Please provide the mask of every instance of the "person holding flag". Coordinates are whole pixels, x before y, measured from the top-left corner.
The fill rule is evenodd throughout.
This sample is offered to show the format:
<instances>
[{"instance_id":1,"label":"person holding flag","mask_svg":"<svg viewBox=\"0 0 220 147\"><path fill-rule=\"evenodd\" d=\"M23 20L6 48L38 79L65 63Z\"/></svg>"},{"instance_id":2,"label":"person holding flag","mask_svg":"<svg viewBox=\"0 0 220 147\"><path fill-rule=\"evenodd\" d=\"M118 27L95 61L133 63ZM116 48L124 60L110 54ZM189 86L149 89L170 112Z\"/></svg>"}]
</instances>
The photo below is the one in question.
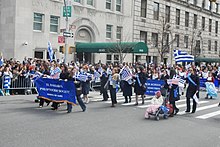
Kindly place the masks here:
<instances>
[{"instance_id":1,"label":"person holding flag","mask_svg":"<svg viewBox=\"0 0 220 147\"><path fill-rule=\"evenodd\" d=\"M89 75L88 69L88 65L84 65L83 68L82 72L80 73L82 77L85 77L84 80L80 81L82 82L82 91L83 97L85 101L85 103L87 103L88 105L89 101L88 94L89 94L90 88L90 82L92 79L92 77L90 73Z\"/></svg>"},{"instance_id":2,"label":"person holding flag","mask_svg":"<svg viewBox=\"0 0 220 147\"><path fill-rule=\"evenodd\" d=\"M122 85L121 83L121 87L123 94L124 98L125 96L125 102L123 103L127 103L129 102L130 103L131 102L132 90L132 83L133 83L132 79L132 75L130 71L130 70L126 64L122 69L120 73L121 81ZM128 102L128 97L129 97L129 101Z\"/></svg>"},{"instance_id":3,"label":"person holding flag","mask_svg":"<svg viewBox=\"0 0 220 147\"><path fill-rule=\"evenodd\" d=\"M142 66L138 66L136 72L137 70L137 74L134 76L135 82L134 91L136 95L136 101L135 105L138 105L138 96L141 95L142 100L142 104L144 104L144 95L146 91L146 87L145 84L146 80L146 76L144 72L144 67Z\"/></svg>"},{"instance_id":4,"label":"person holding flag","mask_svg":"<svg viewBox=\"0 0 220 147\"><path fill-rule=\"evenodd\" d=\"M110 107L115 107L115 104L117 104L116 94L117 92L117 86L119 82L119 77L118 70L117 68L113 68L112 73L113 74L109 75L109 85L111 100L112 102L112 106Z\"/></svg>"},{"instance_id":5,"label":"person holding flag","mask_svg":"<svg viewBox=\"0 0 220 147\"><path fill-rule=\"evenodd\" d=\"M107 86L104 86L109 83L107 83L108 81L107 67L104 65L103 64L102 70L101 77L100 75L101 84L100 93L103 94L103 100L101 101L107 101L109 97L108 95L108 91L106 90L108 90Z\"/></svg>"}]
</instances>

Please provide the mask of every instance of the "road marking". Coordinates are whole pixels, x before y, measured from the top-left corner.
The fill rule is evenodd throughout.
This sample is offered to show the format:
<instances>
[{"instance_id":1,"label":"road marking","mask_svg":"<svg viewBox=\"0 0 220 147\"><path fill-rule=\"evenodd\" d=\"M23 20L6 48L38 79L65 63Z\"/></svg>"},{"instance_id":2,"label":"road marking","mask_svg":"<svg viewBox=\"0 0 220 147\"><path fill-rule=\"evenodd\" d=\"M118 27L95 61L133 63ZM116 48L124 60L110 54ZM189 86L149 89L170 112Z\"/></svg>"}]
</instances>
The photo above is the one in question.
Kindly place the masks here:
<instances>
[{"instance_id":1,"label":"road marking","mask_svg":"<svg viewBox=\"0 0 220 147\"><path fill-rule=\"evenodd\" d=\"M206 106L200 107L199 106L196 110L196 112L208 109L215 107L217 107L218 104L215 104ZM185 111L181 111L183 112L179 112L178 115L181 115L186 114Z\"/></svg>"},{"instance_id":2,"label":"road marking","mask_svg":"<svg viewBox=\"0 0 220 147\"><path fill-rule=\"evenodd\" d=\"M197 118L200 119L205 119L219 115L220 115L220 110L218 111L217 111L203 115L195 117Z\"/></svg>"}]
</instances>

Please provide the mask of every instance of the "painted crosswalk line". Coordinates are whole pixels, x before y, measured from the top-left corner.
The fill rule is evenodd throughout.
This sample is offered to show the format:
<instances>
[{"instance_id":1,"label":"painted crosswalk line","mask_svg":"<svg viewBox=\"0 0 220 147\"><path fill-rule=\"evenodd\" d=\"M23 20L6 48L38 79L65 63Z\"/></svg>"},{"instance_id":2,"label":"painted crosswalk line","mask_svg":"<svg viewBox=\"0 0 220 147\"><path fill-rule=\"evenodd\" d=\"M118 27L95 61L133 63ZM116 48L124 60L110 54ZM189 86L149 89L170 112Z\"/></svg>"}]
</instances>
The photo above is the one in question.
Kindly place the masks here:
<instances>
[{"instance_id":1,"label":"painted crosswalk line","mask_svg":"<svg viewBox=\"0 0 220 147\"><path fill-rule=\"evenodd\" d=\"M205 119L219 115L220 115L220 110L218 111L217 111L203 115L195 117L197 118L200 119Z\"/></svg>"},{"instance_id":2,"label":"painted crosswalk line","mask_svg":"<svg viewBox=\"0 0 220 147\"><path fill-rule=\"evenodd\" d=\"M218 106L218 104L214 104L205 106L201 107L198 107L196 110L196 112L208 109L213 108ZM182 111L177 114L180 115L186 114L185 111Z\"/></svg>"}]
</instances>

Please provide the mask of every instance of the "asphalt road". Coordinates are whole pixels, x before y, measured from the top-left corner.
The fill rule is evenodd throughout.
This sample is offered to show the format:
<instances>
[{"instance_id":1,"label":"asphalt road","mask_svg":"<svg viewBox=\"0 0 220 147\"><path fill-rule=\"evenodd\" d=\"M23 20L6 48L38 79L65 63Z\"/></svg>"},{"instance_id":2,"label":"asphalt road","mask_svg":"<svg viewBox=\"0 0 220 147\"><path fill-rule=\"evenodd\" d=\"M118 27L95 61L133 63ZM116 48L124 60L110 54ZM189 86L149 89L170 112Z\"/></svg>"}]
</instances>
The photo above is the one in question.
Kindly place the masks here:
<instances>
[{"instance_id":1,"label":"asphalt road","mask_svg":"<svg viewBox=\"0 0 220 147\"><path fill-rule=\"evenodd\" d=\"M144 118L144 113L146 108L139 108L142 106L123 105L123 99L119 98L117 106L113 108L110 107L110 102L100 102L101 96L97 93L93 93L90 95L92 100L87 106L88 108L86 112L82 112L79 106L74 107L73 112L69 114L66 113L66 105L61 105L58 111L54 111L50 110L50 107L38 108L38 104L33 102L36 96L18 96L0 97L0 147L71 147L139 147L143 147L147 146L156 147L162 147L166 146L173 147L220 147L220 115L216 115L205 119L196 118L207 114L218 112L220 108L216 106L219 100L206 100L202 98L199 107L205 108L209 106L212 108L199 111L194 114L180 114L172 118L165 120L161 117L160 121L155 121L153 118L149 120ZM176 105L180 107L180 112L185 110L184 103L185 105L184 97L182 97L183 101ZM202 96L206 95L202 92ZM211 107L213 104L215 107Z\"/></svg>"}]
</instances>

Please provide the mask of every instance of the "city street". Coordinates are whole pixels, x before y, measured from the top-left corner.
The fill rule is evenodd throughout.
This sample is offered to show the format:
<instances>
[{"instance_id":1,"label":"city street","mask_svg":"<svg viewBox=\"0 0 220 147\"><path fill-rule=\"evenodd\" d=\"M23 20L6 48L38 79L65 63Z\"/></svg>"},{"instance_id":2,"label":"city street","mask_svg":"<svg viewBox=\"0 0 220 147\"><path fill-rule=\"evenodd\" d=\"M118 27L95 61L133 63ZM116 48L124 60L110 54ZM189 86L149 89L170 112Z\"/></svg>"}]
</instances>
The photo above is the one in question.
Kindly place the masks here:
<instances>
[{"instance_id":1,"label":"city street","mask_svg":"<svg viewBox=\"0 0 220 147\"><path fill-rule=\"evenodd\" d=\"M154 118L149 119L144 119L144 113L149 104L149 97L146 97L145 105L133 106L134 103L126 104L123 104L124 100L120 93L118 93L118 105L112 109L110 101L105 102L101 102L102 96L97 92L91 92L90 97L90 102L87 106L87 111L82 113L79 106L74 107L73 112L69 114L66 113L66 104L62 104L58 111L54 111L50 110L50 107L38 108L38 104L34 103L35 95L23 96L16 96L0 97L0 118L1 116L0 126L1 137L0 144L1 147L62 147L67 147L71 146L78 147L134 147L153 146L157 147L161 146L196 147L220 147L220 109L218 105L219 100L204 99L206 93L202 92L199 106L195 114L185 114L185 98L181 96L181 100L177 102L177 107L181 109L178 115L166 120L162 118L158 121L154 120ZM134 102L134 96L132 101Z\"/></svg>"}]
</instances>

